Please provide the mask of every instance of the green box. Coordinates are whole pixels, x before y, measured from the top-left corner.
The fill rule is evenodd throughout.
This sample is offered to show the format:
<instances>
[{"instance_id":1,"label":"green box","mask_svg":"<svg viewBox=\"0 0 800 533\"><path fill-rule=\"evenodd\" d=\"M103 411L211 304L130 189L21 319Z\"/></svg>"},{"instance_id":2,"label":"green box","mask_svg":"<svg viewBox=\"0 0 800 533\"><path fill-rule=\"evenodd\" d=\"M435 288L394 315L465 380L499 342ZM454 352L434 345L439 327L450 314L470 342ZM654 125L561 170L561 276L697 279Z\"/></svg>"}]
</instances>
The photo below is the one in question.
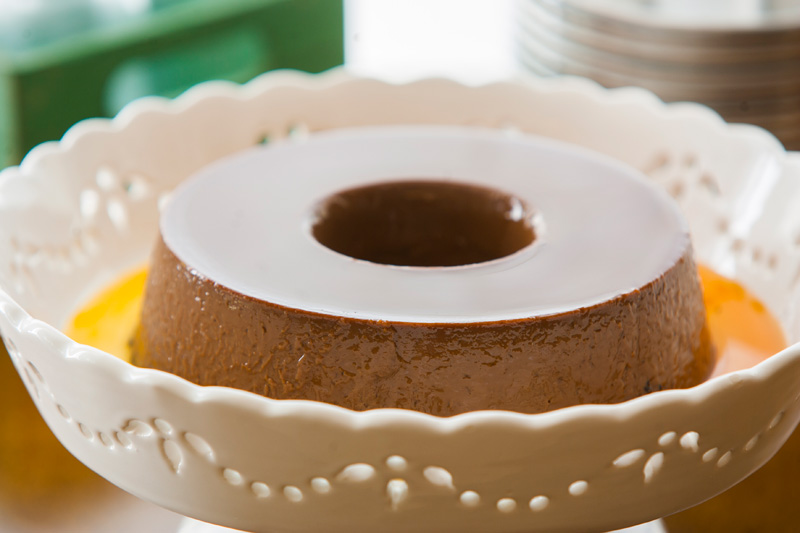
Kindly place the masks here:
<instances>
[{"instance_id":1,"label":"green box","mask_svg":"<svg viewBox=\"0 0 800 533\"><path fill-rule=\"evenodd\" d=\"M316 73L343 63L343 6L341 0L153 0L148 10L140 14L101 19L91 3L84 0L67 0L49 19L11 35L18 41L10 40L7 26L5 43L0 36L0 167L18 163L22 156L39 143L60 138L71 125L85 118L112 116L126 103L141 96L156 95L174 97L194 84L211 79L222 79L244 82L265 71L278 68L293 68Z\"/></svg>"}]
</instances>

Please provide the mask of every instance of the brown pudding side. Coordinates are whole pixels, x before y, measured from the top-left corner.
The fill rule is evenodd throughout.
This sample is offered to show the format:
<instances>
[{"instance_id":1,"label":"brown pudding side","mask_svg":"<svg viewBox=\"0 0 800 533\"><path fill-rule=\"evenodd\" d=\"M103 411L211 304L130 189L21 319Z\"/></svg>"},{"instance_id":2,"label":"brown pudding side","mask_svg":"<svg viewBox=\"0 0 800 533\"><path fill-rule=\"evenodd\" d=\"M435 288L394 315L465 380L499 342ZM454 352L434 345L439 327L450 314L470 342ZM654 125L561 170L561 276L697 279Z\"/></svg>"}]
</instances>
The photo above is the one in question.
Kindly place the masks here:
<instances>
[{"instance_id":1,"label":"brown pudding side","mask_svg":"<svg viewBox=\"0 0 800 533\"><path fill-rule=\"evenodd\" d=\"M357 410L385 407L405 408L443 416L483 409L499 409L535 413L583 403L616 403L657 390L690 387L707 379L714 362L697 271L689 251L661 277L640 289L603 304L554 316L489 323L453 324L394 323L327 316L284 307L246 297L192 273L161 240L153 255L141 323L133 341L134 363L171 372L201 385L223 385L247 390L273 398L318 400Z\"/></svg>"}]
</instances>

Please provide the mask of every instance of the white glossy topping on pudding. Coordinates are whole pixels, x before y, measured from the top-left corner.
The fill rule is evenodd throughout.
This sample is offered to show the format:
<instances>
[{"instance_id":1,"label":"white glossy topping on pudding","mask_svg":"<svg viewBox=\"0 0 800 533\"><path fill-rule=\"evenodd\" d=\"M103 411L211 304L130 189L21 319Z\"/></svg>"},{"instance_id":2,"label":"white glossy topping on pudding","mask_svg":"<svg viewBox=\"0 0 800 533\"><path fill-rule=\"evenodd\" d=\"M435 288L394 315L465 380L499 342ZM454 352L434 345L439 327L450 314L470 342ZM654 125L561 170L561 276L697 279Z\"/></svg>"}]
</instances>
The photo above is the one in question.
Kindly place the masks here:
<instances>
[{"instance_id":1,"label":"white glossy topping on pudding","mask_svg":"<svg viewBox=\"0 0 800 533\"><path fill-rule=\"evenodd\" d=\"M410 126L365 128L318 133L309 139L254 148L209 166L175 190L161 217L161 234L169 249L196 274L249 297L291 308L338 316L412 323L471 323L547 316L593 306L640 288L666 273L688 250L690 243L687 226L671 199L634 170L605 157L560 142L522 135L512 137L498 131L468 128ZM394 266L350 257L318 242L313 231L321 206L343 191L377 184L404 181L465 184L496 190L520 201L512 216L529 218L535 235L533 242L508 255L480 263L444 267Z\"/></svg>"}]
</instances>

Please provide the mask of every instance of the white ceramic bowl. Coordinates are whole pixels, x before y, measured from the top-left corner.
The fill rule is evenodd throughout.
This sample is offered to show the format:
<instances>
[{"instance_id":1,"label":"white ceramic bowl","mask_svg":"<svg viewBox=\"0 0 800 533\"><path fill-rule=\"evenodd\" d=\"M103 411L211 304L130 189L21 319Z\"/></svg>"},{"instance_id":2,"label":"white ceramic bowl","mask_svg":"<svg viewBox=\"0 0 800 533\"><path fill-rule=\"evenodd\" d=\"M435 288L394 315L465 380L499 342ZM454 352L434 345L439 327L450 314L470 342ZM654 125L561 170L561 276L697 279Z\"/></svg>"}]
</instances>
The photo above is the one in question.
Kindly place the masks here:
<instances>
[{"instance_id":1,"label":"white ceramic bowl","mask_svg":"<svg viewBox=\"0 0 800 533\"><path fill-rule=\"evenodd\" d=\"M309 401L274 401L237 390L199 387L166 373L134 367L102 351L73 342L59 331L73 310L92 293L146 259L157 233L158 202L180 181L208 163L261 141L337 127L382 124L465 124L525 131L582 145L637 167L674 195L689 219L699 260L749 286L780 319L793 343L800 337L800 213L800 155L787 155L773 137L756 127L726 125L713 112L696 105L666 105L642 89L607 90L581 79L519 80L476 88L436 79L398 86L356 78L337 70L319 77L286 72L268 74L242 87L219 83L203 84L174 101L146 99L127 107L114 121L88 120L71 129L62 141L37 147L20 165L0 173L0 333L41 414L64 445L84 463L124 489L186 515L235 528L256 531L410 531L578 531L614 529L660 517L713 496L759 468L780 447L800 418L800 346L793 346L752 369L725 375L690 390L662 391L615 406L580 406L540 415L479 411L445 419L409 411L381 410L359 413Z\"/></svg>"}]
</instances>

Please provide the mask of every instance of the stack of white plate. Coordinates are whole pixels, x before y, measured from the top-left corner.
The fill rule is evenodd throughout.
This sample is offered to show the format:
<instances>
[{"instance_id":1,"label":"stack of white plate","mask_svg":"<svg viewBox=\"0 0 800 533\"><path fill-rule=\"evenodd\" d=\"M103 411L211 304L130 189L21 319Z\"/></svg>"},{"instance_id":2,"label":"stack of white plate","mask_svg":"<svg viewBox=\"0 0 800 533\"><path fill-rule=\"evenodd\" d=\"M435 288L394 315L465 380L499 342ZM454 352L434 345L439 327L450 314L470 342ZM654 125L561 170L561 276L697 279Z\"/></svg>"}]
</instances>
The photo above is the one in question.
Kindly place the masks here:
<instances>
[{"instance_id":1,"label":"stack of white plate","mask_svg":"<svg viewBox=\"0 0 800 533\"><path fill-rule=\"evenodd\" d=\"M589 77L608 87L639 86L649 89L667 101L695 101L712 107L730 122L745 122L759 125L773 132L789 149L800 150L800 0L518 0L518 52L521 63L530 71L543 76L570 74Z\"/></svg>"}]
</instances>

